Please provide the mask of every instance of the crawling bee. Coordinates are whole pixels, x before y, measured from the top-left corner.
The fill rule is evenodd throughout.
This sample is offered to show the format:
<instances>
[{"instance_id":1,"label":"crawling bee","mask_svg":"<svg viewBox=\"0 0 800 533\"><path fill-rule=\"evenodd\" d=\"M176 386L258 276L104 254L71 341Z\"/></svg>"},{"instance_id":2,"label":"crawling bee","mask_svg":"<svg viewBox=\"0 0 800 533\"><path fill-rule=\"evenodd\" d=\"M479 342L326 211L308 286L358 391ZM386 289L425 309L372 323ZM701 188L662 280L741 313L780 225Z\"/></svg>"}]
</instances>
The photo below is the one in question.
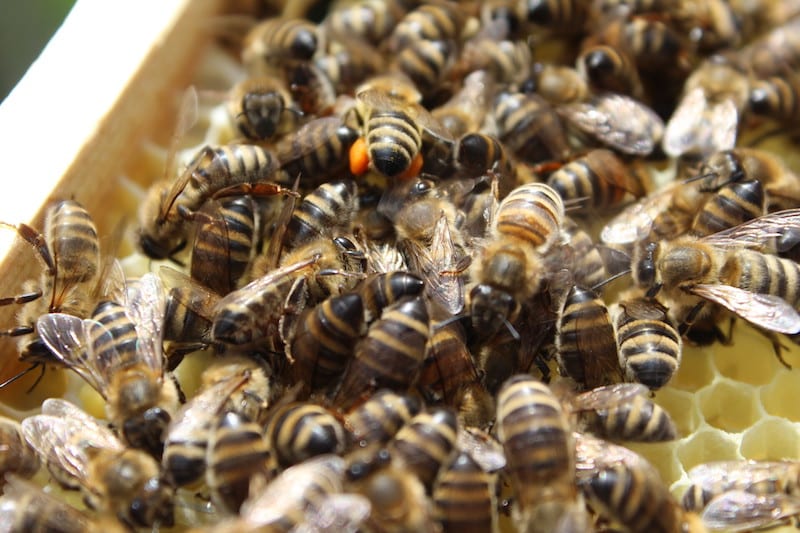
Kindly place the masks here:
<instances>
[{"instance_id":1,"label":"crawling bee","mask_svg":"<svg viewBox=\"0 0 800 533\"><path fill-rule=\"evenodd\" d=\"M43 460L55 463L79 483L88 505L99 512L113 515L132 527L173 526L173 489L162 480L158 463L149 455L140 450L126 447L111 430L72 404L61 399L47 399L42 406L42 414L26 418L22 423L23 434Z\"/></svg>"},{"instance_id":2,"label":"crawling bee","mask_svg":"<svg viewBox=\"0 0 800 533\"><path fill-rule=\"evenodd\" d=\"M123 304L111 301L102 301L95 308L90 319L83 319L63 313L49 313L37 319L37 331L50 350L68 367L77 373L106 400L106 413L131 446L147 450L155 456L160 457L163 444L162 433L178 406L178 392L175 383L165 371L162 345L165 299L163 287L157 274L148 273L135 283L129 284L127 301Z\"/></svg>"}]
</instances>

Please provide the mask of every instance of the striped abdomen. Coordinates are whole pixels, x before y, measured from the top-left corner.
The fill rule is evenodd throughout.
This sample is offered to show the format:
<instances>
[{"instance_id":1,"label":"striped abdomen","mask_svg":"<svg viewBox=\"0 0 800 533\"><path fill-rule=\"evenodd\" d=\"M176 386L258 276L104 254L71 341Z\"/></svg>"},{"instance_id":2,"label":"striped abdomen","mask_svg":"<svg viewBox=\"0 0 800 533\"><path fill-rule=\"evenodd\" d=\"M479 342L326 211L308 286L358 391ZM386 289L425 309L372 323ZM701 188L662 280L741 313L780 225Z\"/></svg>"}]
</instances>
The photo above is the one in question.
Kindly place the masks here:
<instances>
[{"instance_id":1,"label":"striped abdomen","mask_svg":"<svg viewBox=\"0 0 800 533\"><path fill-rule=\"evenodd\" d=\"M517 187L500 203L496 215L492 232L499 235L516 238L527 246L535 248L546 248L556 239L559 233L559 229L564 217L564 205L560 196L552 187L538 182Z\"/></svg>"},{"instance_id":2,"label":"striped abdomen","mask_svg":"<svg viewBox=\"0 0 800 533\"><path fill-rule=\"evenodd\" d=\"M442 528L443 533L476 533L497 531L496 492L497 474L487 473L466 452L460 452L452 462L441 470L433 490L434 513Z\"/></svg>"},{"instance_id":3,"label":"striped abdomen","mask_svg":"<svg viewBox=\"0 0 800 533\"><path fill-rule=\"evenodd\" d=\"M458 425L455 412L448 408L432 408L430 411L419 413L406 425L400 429L388 446L392 456L402 461L406 468L420 479L429 493L441 467L448 463L455 448Z\"/></svg>"},{"instance_id":4,"label":"striped abdomen","mask_svg":"<svg viewBox=\"0 0 800 533\"><path fill-rule=\"evenodd\" d=\"M75 283L91 280L98 274L100 259L99 240L96 227L88 211L75 201L65 200L55 205L48 213L45 232L49 248L55 261L56 269L55 291Z\"/></svg>"},{"instance_id":5,"label":"striped abdomen","mask_svg":"<svg viewBox=\"0 0 800 533\"><path fill-rule=\"evenodd\" d=\"M613 377L619 373L616 338L608 309L602 299L589 289L573 286L566 297L557 323L556 344L559 365L566 374L581 385L589 389L610 383Z\"/></svg>"},{"instance_id":6,"label":"striped abdomen","mask_svg":"<svg viewBox=\"0 0 800 533\"><path fill-rule=\"evenodd\" d=\"M624 372L627 380L642 383L652 390L657 390L667 384L679 367L682 351L682 343L680 335L668 317L666 308L654 301L642 300L629 300L618 303L618 311L615 317L620 365Z\"/></svg>"},{"instance_id":7,"label":"striped abdomen","mask_svg":"<svg viewBox=\"0 0 800 533\"><path fill-rule=\"evenodd\" d=\"M373 110L369 115L365 125L366 141L370 160L378 171L388 177L394 177L408 169L419 152L421 147L421 133L418 125L407 113L399 109L391 109Z\"/></svg>"},{"instance_id":8,"label":"striped abdomen","mask_svg":"<svg viewBox=\"0 0 800 533\"><path fill-rule=\"evenodd\" d=\"M356 441L364 444L379 443L386 443L407 423L421 410L421 404L416 397L398 394L386 389L378 391L357 408L348 413L345 417Z\"/></svg>"},{"instance_id":9,"label":"striped abdomen","mask_svg":"<svg viewBox=\"0 0 800 533\"><path fill-rule=\"evenodd\" d=\"M540 496L543 492L569 494L574 495L575 453L571 426L559 400L553 395L548 386L527 375L518 375L507 380L498 394L497 412L498 436L503 445L507 461L506 471L509 475L513 488L522 507L535 506L540 503Z\"/></svg>"},{"instance_id":10,"label":"striped abdomen","mask_svg":"<svg viewBox=\"0 0 800 533\"><path fill-rule=\"evenodd\" d=\"M366 336L357 344L355 357L349 365L335 399L335 403L350 407L372 391L385 387L398 392L404 392L415 382L421 367L429 334L428 315L425 304L422 298L417 297L402 301L383 311L381 319L371 325Z\"/></svg>"},{"instance_id":11,"label":"striped abdomen","mask_svg":"<svg viewBox=\"0 0 800 533\"><path fill-rule=\"evenodd\" d=\"M292 466L312 457L329 453L338 454L344 451L346 444L346 434L342 425L334 415L322 406L310 403L290 403L278 407L272 414L265 430L265 434L281 468Z\"/></svg>"},{"instance_id":12,"label":"striped abdomen","mask_svg":"<svg viewBox=\"0 0 800 533\"><path fill-rule=\"evenodd\" d=\"M695 235L701 236L710 235L735 226L747 221L761 216L766 213L766 196L762 185L760 181L754 179L746 181L730 183L722 187L707 200L693 221L691 231Z\"/></svg>"},{"instance_id":13,"label":"striped abdomen","mask_svg":"<svg viewBox=\"0 0 800 533\"><path fill-rule=\"evenodd\" d=\"M332 236L336 228L348 228L351 219L357 211L358 201L356 183L352 180L339 180L324 184L308 194L294 211L286 229L283 239L283 246L288 249L293 249L317 237Z\"/></svg>"}]
</instances>

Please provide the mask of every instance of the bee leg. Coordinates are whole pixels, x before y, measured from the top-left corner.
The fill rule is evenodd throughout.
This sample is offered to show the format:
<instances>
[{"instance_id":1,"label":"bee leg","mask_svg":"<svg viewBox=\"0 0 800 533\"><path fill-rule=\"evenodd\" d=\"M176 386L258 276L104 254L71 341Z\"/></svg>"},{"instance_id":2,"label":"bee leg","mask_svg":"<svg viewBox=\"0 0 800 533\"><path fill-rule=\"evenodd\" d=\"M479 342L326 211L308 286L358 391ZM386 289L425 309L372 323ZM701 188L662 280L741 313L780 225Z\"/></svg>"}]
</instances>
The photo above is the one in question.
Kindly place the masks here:
<instances>
[{"instance_id":1,"label":"bee leg","mask_svg":"<svg viewBox=\"0 0 800 533\"><path fill-rule=\"evenodd\" d=\"M37 364L32 365L31 370L35 369L38 366L41 370L39 375L34 382L26 391L27 394L31 393L41 381L44 376L46 368L44 364Z\"/></svg>"},{"instance_id":2,"label":"bee leg","mask_svg":"<svg viewBox=\"0 0 800 533\"><path fill-rule=\"evenodd\" d=\"M686 336L700 313L705 305L705 302L700 302L691 309L682 322L679 327L679 334L682 336Z\"/></svg>"},{"instance_id":3,"label":"bee leg","mask_svg":"<svg viewBox=\"0 0 800 533\"><path fill-rule=\"evenodd\" d=\"M780 342L780 339L777 333L759 328L758 331L763 335L771 342L775 355L780 363L789 370L792 370L792 366L782 357L783 350L787 350L789 348Z\"/></svg>"},{"instance_id":4,"label":"bee leg","mask_svg":"<svg viewBox=\"0 0 800 533\"><path fill-rule=\"evenodd\" d=\"M186 403L186 397L177 378L173 373L169 373L169 377L173 382L175 386L178 397L179 403L182 404Z\"/></svg>"},{"instance_id":5,"label":"bee leg","mask_svg":"<svg viewBox=\"0 0 800 533\"><path fill-rule=\"evenodd\" d=\"M534 363L541 373L542 375L541 380L545 383L549 383L552 377L550 368L546 361L541 357L538 356L534 358Z\"/></svg>"}]
</instances>

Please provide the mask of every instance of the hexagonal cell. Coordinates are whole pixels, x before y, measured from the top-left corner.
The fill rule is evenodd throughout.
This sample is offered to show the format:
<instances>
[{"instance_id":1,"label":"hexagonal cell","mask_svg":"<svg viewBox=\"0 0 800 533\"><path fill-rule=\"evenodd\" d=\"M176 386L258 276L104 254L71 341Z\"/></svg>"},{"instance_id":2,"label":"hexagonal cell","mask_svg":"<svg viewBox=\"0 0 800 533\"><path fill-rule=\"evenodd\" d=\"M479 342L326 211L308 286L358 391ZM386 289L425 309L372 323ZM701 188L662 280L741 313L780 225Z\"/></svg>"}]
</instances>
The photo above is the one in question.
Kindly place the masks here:
<instances>
[{"instance_id":1,"label":"hexagonal cell","mask_svg":"<svg viewBox=\"0 0 800 533\"><path fill-rule=\"evenodd\" d=\"M676 441L672 442L656 443L625 443L626 447L641 455L651 463L658 471L662 479L667 485L671 484L682 477L683 471L681 465L676 456L675 450L677 445Z\"/></svg>"},{"instance_id":2,"label":"hexagonal cell","mask_svg":"<svg viewBox=\"0 0 800 533\"><path fill-rule=\"evenodd\" d=\"M783 370L778 372L774 380L760 389L760 398L765 411L771 415L782 417L795 422L800 422L800 402L797 401L797 391L800 390L800 374L795 370Z\"/></svg>"},{"instance_id":3,"label":"hexagonal cell","mask_svg":"<svg viewBox=\"0 0 800 533\"><path fill-rule=\"evenodd\" d=\"M696 430L701 422L701 417L700 412L694 400L695 398L693 393L670 388L664 388L655 394L654 401L665 409L670 415L675 423L681 437L686 437Z\"/></svg>"},{"instance_id":4,"label":"hexagonal cell","mask_svg":"<svg viewBox=\"0 0 800 533\"><path fill-rule=\"evenodd\" d=\"M777 460L785 458L797 458L800 454L800 432L797 425L784 419L775 417L769 417L761 420L751 428L745 432L742 438L740 450L742 455L747 459L762 460Z\"/></svg>"},{"instance_id":5,"label":"hexagonal cell","mask_svg":"<svg viewBox=\"0 0 800 533\"><path fill-rule=\"evenodd\" d=\"M782 366L775 355L770 341L764 336L742 321L738 321L734 328L733 341L730 345L715 344L713 348L713 363L720 374L734 380L755 385L764 385L770 382Z\"/></svg>"},{"instance_id":6,"label":"hexagonal cell","mask_svg":"<svg viewBox=\"0 0 800 533\"><path fill-rule=\"evenodd\" d=\"M696 391L712 382L716 376L716 372L711 357L712 350L706 348L702 348L684 345L683 350L681 363L678 371L669 383L669 387L685 390Z\"/></svg>"},{"instance_id":7,"label":"hexagonal cell","mask_svg":"<svg viewBox=\"0 0 800 533\"><path fill-rule=\"evenodd\" d=\"M701 390L697 395L699 407L703 417L708 424L728 432L741 432L753 425L763 414L756 389L751 386L726 379L720 379L711 385Z\"/></svg>"},{"instance_id":8,"label":"hexagonal cell","mask_svg":"<svg viewBox=\"0 0 800 533\"><path fill-rule=\"evenodd\" d=\"M693 467L704 462L723 460L738 460L742 458L738 450L739 446L737 436L706 426L678 444L676 454L685 471L689 471Z\"/></svg>"}]
</instances>

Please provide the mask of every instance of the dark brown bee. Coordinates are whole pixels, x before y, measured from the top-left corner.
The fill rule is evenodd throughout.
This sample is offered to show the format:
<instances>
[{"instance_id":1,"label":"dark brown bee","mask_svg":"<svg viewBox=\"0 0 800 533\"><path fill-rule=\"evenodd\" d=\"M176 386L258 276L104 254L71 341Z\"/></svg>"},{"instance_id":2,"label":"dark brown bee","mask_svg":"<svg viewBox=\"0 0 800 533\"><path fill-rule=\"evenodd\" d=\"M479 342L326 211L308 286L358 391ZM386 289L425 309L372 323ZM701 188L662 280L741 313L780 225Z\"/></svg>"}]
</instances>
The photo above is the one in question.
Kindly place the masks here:
<instances>
[{"instance_id":1,"label":"dark brown bee","mask_svg":"<svg viewBox=\"0 0 800 533\"><path fill-rule=\"evenodd\" d=\"M154 259L171 257L185 246L185 238L188 214L202 208L206 201L228 188L249 185L258 189L259 194L278 194L289 192L277 185L268 182L278 170L278 159L269 151L256 145L235 144L226 146L212 147L206 146L198 152L183 172L171 180L160 181L151 187L139 210L139 246L145 254Z\"/></svg>"},{"instance_id":2,"label":"dark brown bee","mask_svg":"<svg viewBox=\"0 0 800 533\"><path fill-rule=\"evenodd\" d=\"M243 502L248 498L252 479L272 479L273 469L271 451L263 435L261 425L249 420L240 414L233 412L228 412L221 416L214 427L210 428L206 459L206 483L210 490L211 498L216 507L230 513L237 513Z\"/></svg>"},{"instance_id":3,"label":"dark brown bee","mask_svg":"<svg viewBox=\"0 0 800 533\"><path fill-rule=\"evenodd\" d=\"M619 300L612 310L619 348L620 365L627 380L642 383L652 390L658 390L669 382L679 368L682 354L682 339L667 313L667 309L656 301L639 298Z\"/></svg>"},{"instance_id":4,"label":"dark brown bee","mask_svg":"<svg viewBox=\"0 0 800 533\"><path fill-rule=\"evenodd\" d=\"M491 135L480 133L468 133L459 138L455 151L455 161L458 169L463 177L477 179L491 174L498 176L498 192L501 197L505 197L516 185L516 165L503 144L500 140Z\"/></svg>"},{"instance_id":5,"label":"dark brown bee","mask_svg":"<svg viewBox=\"0 0 800 533\"><path fill-rule=\"evenodd\" d=\"M498 531L497 502L497 473L486 472L466 451L459 451L452 461L441 469L433 489L434 515L441 524L444 533L474 533L492 531Z\"/></svg>"},{"instance_id":6,"label":"dark brown bee","mask_svg":"<svg viewBox=\"0 0 800 533\"><path fill-rule=\"evenodd\" d=\"M347 444L345 429L333 413L319 405L302 402L293 402L278 406L270 413L265 435L279 467L283 469L302 462L312 457L325 454L338 454L343 452Z\"/></svg>"},{"instance_id":7,"label":"dark brown bee","mask_svg":"<svg viewBox=\"0 0 800 533\"><path fill-rule=\"evenodd\" d=\"M528 21L538 26L547 28L559 35L572 35L582 32L588 16L589 3L582 0L528 0L519 3L523 5Z\"/></svg>"},{"instance_id":8,"label":"dark brown bee","mask_svg":"<svg viewBox=\"0 0 800 533\"><path fill-rule=\"evenodd\" d=\"M606 91L628 95L640 100L643 96L642 83L634 59L627 50L603 44L599 44L585 48L577 59L577 68L585 77L592 88L598 91Z\"/></svg>"},{"instance_id":9,"label":"dark brown bee","mask_svg":"<svg viewBox=\"0 0 800 533\"><path fill-rule=\"evenodd\" d=\"M237 288L240 280L250 264L258 238L258 219L257 206L251 196L238 196L211 202L209 211L199 211L192 216L198 224L191 252L190 272L191 278L217 294L224 295Z\"/></svg>"},{"instance_id":10,"label":"dark brown bee","mask_svg":"<svg viewBox=\"0 0 800 533\"><path fill-rule=\"evenodd\" d=\"M604 302L590 289L577 286L573 286L565 296L558 319L555 345L559 366L564 374L572 378L582 387L589 389L619 381L619 368L616 337L610 315Z\"/></svg>"},{"instance_id":11,"label":"dark brown bee","mask_svg":"<svg viewBox=\"0 0 800 533\"><path fill-rule=\"evenodd\" d=\"M334 398L334 403L346 409L364 401L372 392L384 387L399 392L404 392L415 383L421 369L424 358L425 348L429 335L428 312L422 297L404 299L383 310L381 317L370 326L365 337L356 345L355 356L350 362Z\"/></svg>"},{"instance_id":12,"label":"dark brown bee","mask_svg":"<svg viewBox=\"0 0 800 533\"><path fill-rule=\"evenodd\" d=\"M560 117L546 100L535 94L511 93L502 93L495 98L493 113L497 126L498 138L510 151L523 160L536 163L549 160L563 160L569 155L570 149Z\"/></svg>"},{"instance_id":13,"label":"dark brown bee","mask_svg":"<svg viewBox=\"0 0 800 533\"><path fill-rule=\"evenodd\" d=\"M800 117L800 82L796 76L783 77L773 76L766 79L752 82L748 102L748 109L756 114L766 116L782 122L793 123Z\"/></svg>"},{"instance_id":14,"label":"dark brown bee","mask_svg":"<svg viewBox=\"0 0 800 533\"><path fill-rule=\"evenodd\" d=\"M306 312L299 318L295 329L287 340L286 355L292 363L292 381L303 385L310 392L323 392L335 386L353 356L356 343L366 332L366 326L364 322L364 307L360 296L356 292L331 297Z\"/></svg>"},{"instance_id":15,"label":"dark brown bee","mask_svg":"<svg viewBox=\"0 0 800 533\"><path fill-rule=\"evenodd\" d=\"M245 37L242 50L242 61L252 74L267 74L271 69L293 61L307 61L311 59L318 49L320 38L317 27L309 21L301 19L288 19L276 17L263 20L253 27Z\"/></svg>"},{"instance_id":16,"label":"dark brown bee","mask_svg":"<svg viewBox=\"0 0 800 533\"><path fill-rule=\"evenodd\" d=\"M389 35L406 13L410 9L417 3L413 1L399 0L382 1L378 0L369 0L331 10L323 22L325 29L333 35L353 35L375 45L379 44Z\"/></svg>"},{"instance_id":17,"label":"dark brown bee","mask_svg":"<svg viewBox=\"0 0 800 533\"><path fill-rule=\"evenodd\" d=\"M766 214L766 195L761 182L756 179L726 184L722 187L706 201L693 220L690 233L698 236L709 235L733 227L750 220Z\"/></svg>"},{"instance_id":18,"label":"dark brown bee","mask_svg":"<svg viewBox=\"0 0 800 533\"><path fill-rule=\"evenodd\" d=\"M424 288L424 282L419 276L406 271L393 271L373 274L366 277L356 288L361 297L364 308L366 322L370 324L379 318L383 310L406 296L417 296L421 294Z\"/></svg>"},{"instance_id":19,"label":"dark brown bee","mask_svg":"<svg viewBox=\"0 0 800 533\"><path fill-rule=\"evenodd\" d=\"M275 146L275 153L280 163L282 174L286 181L285 185L289 186L299 177L301 187L307 188L321 185L332 178L343 175L348 165L348 152L358 136L358 132L342 123L341 119L334 117L323 117L311 121L281 139Z\"/></svg>"},{"instance_id":20,"label":"dark brown bee","mask_svg":"<svg viewBox=\"0 0 800 533\"><path fill-rule=\"evenodd\" d=\"M406 424L421 410L421 404L416 397L408 395L401 395L387 389L382 389L375 393L363 403L345 415L346 424L353 435L356 442L363 447L375 443L385 444Z\"/></svg>"},{"instance_id":21,"label":"dark brown bee","mask_svg":"<svg viewBox=\"0 0 800 533\"><path fill-rule=\"evenodd\" d=\"M228 99L228 110L239 132L247 138L254 140L264 140L288 133L299 124L301 112L294 107L289 91L280 81L273 77L264 76L246 79L234 86Z\"/></svg>"},{"instance_id":22,"label":"dark brown bee","mask_svg":"<svg viewBox=\"0 0 800 533\"><path fill-rule=\"evenodd\" d=\"M632 165L628 165L608 149L595 149L583 156L571 161L554 172L547 178L547 183L560 194L565 201L581 201L582 205L590 208L601 209L616 207L632 199L644 196L650 181L643 171L639 171Z\"/></svg>"},{"instance_id":23,"label":"dark brown bee","mask_svg":"<svg viewBox=\"0 0 800 533\"><path fill-rule=\"evenodd\" d=\"M579 525L586 519L582 501L575 482L575 445L569 421L560 403L547 386L526 375L518 375L507 380L501 388L497 398L497 409L498 439L503 445L508 463L506 469L515 497L515 505L512 510L515 526L528 531L584 531ZM577 529L560 529L569 523Z\"/></svg>"},{"instance_id":24,"label":"dark brown bee","mask_svg":"<svg viewBox=\"0 0 800 533\"><path fill-rule=\"evenodd\" d=\"M432 408L427 411L419 413L398 431L387 447L395 461L406 470L414 474L430 492L442 466L448 463L456 449L458 422L454 411L448 408Z\"/></svg>"}]
</instances>

